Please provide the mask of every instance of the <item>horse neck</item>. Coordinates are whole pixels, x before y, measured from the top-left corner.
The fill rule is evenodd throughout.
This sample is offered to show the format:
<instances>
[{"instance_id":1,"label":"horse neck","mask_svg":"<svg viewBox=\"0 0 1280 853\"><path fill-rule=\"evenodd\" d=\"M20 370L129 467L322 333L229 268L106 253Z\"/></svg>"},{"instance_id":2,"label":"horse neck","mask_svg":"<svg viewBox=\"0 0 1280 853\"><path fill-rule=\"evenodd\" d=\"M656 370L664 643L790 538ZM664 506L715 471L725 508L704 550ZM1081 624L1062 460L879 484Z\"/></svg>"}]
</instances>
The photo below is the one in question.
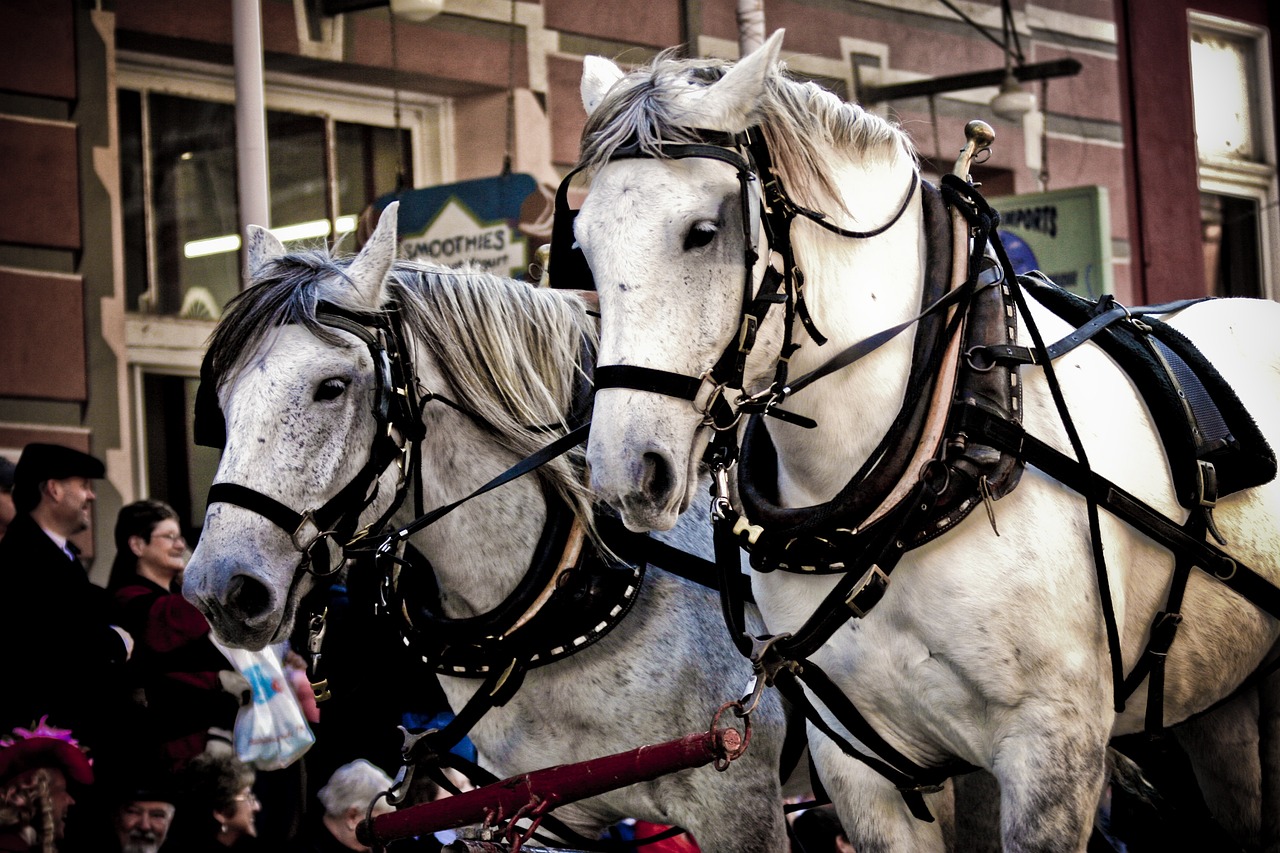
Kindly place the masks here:
<instances>
[{"instance_id":1,"label":"horse neck","mask_svg":"<svg viewBox=\"0 0 1280 853\"><path fill-rule=\"evenodd\" d=\"M797 263L805 275L805 297L818 330L830 339L821 348L811 340L797 321L793 334L802 345L790 362L789 375L793 380L821 366L850 345L917 314L920 308L924 252L922 215L918 189L902 218L882 235L865 239L839 237L800 217L791 229ZM896 416L906 390L914 335L913 327L860 361L822 378L787 400L786 408L814 419L819 425L810 431L769 419L765 420L778 454L779 495L785 505L800 506L824 502L835 496L878 444ZM846 189L844 202L850 213L827 209L830 220L848 229L869 230L892 220L911 184L914 165L904 153L892 163L838 160L846 165L837 170L838 185Z\"/></svg>"},{"instance_id":2,"label":"horse neck","mask_svg":"<svg viewBox=\"0 0 1280 853\"><path fill-rule=\"evenodd\" d=\"M527 475L461 506L414 536L411 543L432 563L440 590L442 610L447 617L461 618L489 612L507 597L527 571L546 519L546 504L538 479ZM453 410L429 412L427 436L423 443L421 469L425 503L427 510L460 499L519 460L468 419Z\"/></svg>"}]
</instances>

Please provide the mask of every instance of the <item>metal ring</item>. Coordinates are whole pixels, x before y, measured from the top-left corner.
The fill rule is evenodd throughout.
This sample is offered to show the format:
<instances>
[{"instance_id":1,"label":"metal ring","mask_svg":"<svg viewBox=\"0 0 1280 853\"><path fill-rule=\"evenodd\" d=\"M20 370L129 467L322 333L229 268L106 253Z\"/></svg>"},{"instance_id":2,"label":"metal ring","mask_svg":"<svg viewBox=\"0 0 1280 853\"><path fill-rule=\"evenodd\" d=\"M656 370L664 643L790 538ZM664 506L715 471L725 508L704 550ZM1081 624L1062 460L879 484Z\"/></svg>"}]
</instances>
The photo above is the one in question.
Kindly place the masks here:
<instances>
[{"instance_id":1,"label":"metal ring","mask_svg":"<svg viewBox=\"0 0 1280 853\"><path fill-rule=\"evenodd\" d=\"M1215 577L1222 581L1226 581L1230 580L1236 575L1238 568L1237 563L1232 559L1228 557L1224 557L1225 563L1230 565L1230 571L1225 575L1216 569L1215 568L1214 575Z\"/></svg>"}]
</instances>

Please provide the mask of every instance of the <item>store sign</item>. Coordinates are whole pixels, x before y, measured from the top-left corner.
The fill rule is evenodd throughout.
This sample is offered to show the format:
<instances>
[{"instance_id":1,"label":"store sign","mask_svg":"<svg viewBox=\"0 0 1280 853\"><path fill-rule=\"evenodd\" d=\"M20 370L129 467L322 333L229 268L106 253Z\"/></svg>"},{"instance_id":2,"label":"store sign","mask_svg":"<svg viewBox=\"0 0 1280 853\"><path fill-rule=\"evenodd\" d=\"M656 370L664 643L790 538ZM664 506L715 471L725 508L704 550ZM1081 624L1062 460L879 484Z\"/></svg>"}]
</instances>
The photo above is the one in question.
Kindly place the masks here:
<instances>
[{"instance_id":1,"label":"store sign","mask_svg":"<svg viewBox=\"0 0 1280 853\"><path fill-rule=\"evenodd\" d=\"M1000 213L1000 236L1016 271L1021 274L1037 268L1063 288L1090 299L1114 291L1109 213L1107 190L1102 186L1087 186L1070 189L992 198L988 202Z\"/></svg>"},{"instance_id":2,"label":"store sign","mask_svg":"<svg viewBox=\"0 0 1280 853\"><path fill-rule=\"evenodd\" d=\"M400 240L400 257L454 266L468 263L498 275L520 277L526 273L530 261L528 241L518 228L523 203L538 188L535 179L528 174L512 174L406 191L381 197L375 205L380 210L393 200L399 200L398 229Z\"/></svg>"}]
</instances>

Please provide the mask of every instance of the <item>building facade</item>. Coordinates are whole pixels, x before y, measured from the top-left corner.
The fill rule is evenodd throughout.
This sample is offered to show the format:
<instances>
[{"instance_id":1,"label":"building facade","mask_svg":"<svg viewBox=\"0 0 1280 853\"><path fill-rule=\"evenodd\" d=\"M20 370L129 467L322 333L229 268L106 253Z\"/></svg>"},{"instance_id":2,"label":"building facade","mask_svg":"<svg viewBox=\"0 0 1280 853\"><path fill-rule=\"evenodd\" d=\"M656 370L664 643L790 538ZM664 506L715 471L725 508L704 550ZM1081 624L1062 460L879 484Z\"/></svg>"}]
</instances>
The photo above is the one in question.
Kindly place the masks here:
<instances>
[{"instance_id":1,"label":"building facade","mask_svg":"<svg viewBox=\"0 0 1280 853\"><path fill-rule=\"evenodd\" d=\"M94 452L109 465L85 552L107 543L118 506L147 495L167 500L198 530L217 453L191 444L192 403L203 344L224 304L240 287L232 0L12 0L0 10L0 196L9 215L0 220L0 452L13 458L29 440L54 440ZM766 30L787 29L783 52L790 69L899 122L914 138L925 174L935 179L962 146L964 123L981 117L996 128L996 145L976 175L992 197L1085 188L1093 202L1106 287L1131 304L1220 292L1277 297L1276 58L1271 34L1280 12L1264 0L764 0ZM392 191L499 175L505 167L534 176L544 196L575 163L584 118L578 88L583 55L600 53L626 65L643 63L665 48L733 59L739 54L736 0L404 0L275 0L260 0L272 227L286 240L339 241L373 200ZM1074 74L1021 81L1012 112L993 109L1002 84L946 88L938 78L1032 67L1079 67ZM106 558L93 561L93 577L105 581Z\"/></svg>"}]
</instances>

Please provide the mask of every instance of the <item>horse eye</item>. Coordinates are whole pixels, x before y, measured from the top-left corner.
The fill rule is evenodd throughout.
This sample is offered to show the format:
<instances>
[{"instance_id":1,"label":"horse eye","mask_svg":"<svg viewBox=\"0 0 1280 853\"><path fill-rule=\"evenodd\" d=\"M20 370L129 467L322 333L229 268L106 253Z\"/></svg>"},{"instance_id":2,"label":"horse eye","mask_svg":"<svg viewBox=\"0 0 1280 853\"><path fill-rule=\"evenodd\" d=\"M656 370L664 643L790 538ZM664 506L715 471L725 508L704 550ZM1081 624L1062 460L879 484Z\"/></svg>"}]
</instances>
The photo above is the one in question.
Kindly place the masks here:
<instances>
[{"instance_id":1,"label":"horse eye","mask_svg":"<svg viewBox=\"0 0 1280 853\"><path fill-rule=\"evenodd\" d=\"M329 378L320 383L315 392L314 399L317 401L326 401L335 399L343 394L347 386L347 381L339 378Z\"/></svg>"},{"instance_id":2,"label":"horse eye","mask_svg":"<svg viewBox=\"0 0 1280 853\"><path fill-rule=\"evenodd\" d=\"M718 229L716 223L704 221L695 224L687 233L684 243L684 250L686 251L707 246L714 238Z\"/></svg>"}]
</instances>

